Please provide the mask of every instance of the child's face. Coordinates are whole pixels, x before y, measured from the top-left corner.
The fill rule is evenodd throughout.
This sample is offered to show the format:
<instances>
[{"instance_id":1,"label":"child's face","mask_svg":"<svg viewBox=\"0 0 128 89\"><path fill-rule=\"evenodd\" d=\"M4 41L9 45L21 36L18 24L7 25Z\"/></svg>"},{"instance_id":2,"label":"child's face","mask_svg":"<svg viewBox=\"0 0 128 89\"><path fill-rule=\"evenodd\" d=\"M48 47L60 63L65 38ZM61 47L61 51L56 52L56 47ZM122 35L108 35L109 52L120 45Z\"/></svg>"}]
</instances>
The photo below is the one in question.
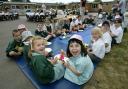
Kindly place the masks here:
<instances>
[{"instance_id":1,"label":"child's face","mask_svg":"<svg viewBox=\"0 0 128 89\"><path fill-rule=\"evenodd\" d=\"M44 53L45 46L44 43L43 45L44 41L40 39L39 40L35 40L33 43L33 50L40 53Z\"/></svg>"},{"instance_id":2,"label":"child's face","mask_svg":"<svg viewBox=\"0 0 128 89\"><path fill-rule=\"evenodd\" d=\"M22 38L20 32L15 32L14 34L13 32L13 37L15 41L20 42Z\"/></svg>"},{"instance_id":3,"label":"child's face","mask_svg":"<svg viewBox=\"0 0 128 89\"><path fill-rule=\"evenodd\" d=\"M98 40L100 38L99 33L95 32L92 32L92 37L94 40Z\"/></svg>"},{"instance_id":4,"label":"child's face","mask_svg":"<svg viewBox=\"0 0 128 89\"><path fill-rule=\"evenodd\" d=\"M70 43L69 47L70 53L74 56L78 56L81 52L81 45L75 42L71 43Z\"/></svg>"},{"instance_id":5,"label":"child's face","mask_svg":"<svg viewBox=\"0 0 128 89\"><path fill-rule=\"evenodd\" d=\"M38 28L42 28L42 24L38 24L37 28L38 26Z\"/></svg>"}]
</instances>

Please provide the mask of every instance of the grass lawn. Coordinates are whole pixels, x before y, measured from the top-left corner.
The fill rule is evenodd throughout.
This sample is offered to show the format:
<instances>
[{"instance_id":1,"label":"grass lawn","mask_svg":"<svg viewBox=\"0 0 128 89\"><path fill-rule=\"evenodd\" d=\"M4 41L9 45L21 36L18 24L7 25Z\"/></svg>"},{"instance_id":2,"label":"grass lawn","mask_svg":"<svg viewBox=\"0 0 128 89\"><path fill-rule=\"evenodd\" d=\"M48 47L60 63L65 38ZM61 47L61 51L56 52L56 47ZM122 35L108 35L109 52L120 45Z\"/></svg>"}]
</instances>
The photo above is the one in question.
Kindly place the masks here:
<instances>
[{"instance_id":1,"label":"grass lawn","mask_svg":"<svg viewBox=\"0 0 128 89\"><path fill-rule=\"evenodd\" d=\"M123 40L121 44L119 45L117 45L113 46L111 52L109 54L105 55L105 57L100 64L99 64L94 72L94 74L90 81L85 85L83 89L128 89L128 31L124 33Z\"/></svg>"}]
</instances>

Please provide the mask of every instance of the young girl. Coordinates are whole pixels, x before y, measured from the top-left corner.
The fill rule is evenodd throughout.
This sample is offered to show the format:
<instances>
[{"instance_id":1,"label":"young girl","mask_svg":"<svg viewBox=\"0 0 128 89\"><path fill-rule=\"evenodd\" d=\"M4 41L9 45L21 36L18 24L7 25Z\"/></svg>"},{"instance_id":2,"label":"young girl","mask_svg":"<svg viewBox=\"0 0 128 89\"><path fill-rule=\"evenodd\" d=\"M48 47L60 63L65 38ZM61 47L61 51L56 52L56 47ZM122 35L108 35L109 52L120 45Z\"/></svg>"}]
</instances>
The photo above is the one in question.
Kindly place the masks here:
<instances>
[{"instance_id":1,"label":"young girl","mask_svg":"<svg viewBox=\"0 0 128 89\"><path fill-rule=\"evenodd\" d=\"M67 52L67 57L69 57L69 61L65 62L64 64L66 68L65 75L64 74L65 79L66 79L76 84L81 85L87 82L91 77L93 73L94 68L91 60L87 54L87 52L85 46L83 45L83 41L81 36L79 35L75 35L77 34L73 35L70 39L68 43Z\"/></svg>"},{"instance_id":2,"label":"young girl","mask_svg":"<svg viewBox=\"0 0 128 89\"><path fill-rule=\"evenodd\" d=\"M31 45L31 50L29 55L31 59L30 65L32 69L32 70L35 75L39 80L42 84L45 84L53 82L57 80L58 80L63 77L64 73L64 66L63 66L61 61L59 61L59 62L53 59L51 59L53 61L50 61L50 59L48 59L45 57L45 47L43 38L39 37L33 37Z\"/></svg>"},{"instance_id":3,"label":"young girl","mask_svg":"<svg viewBox=\"0 0 128 89\"><path fill-rule=\"evenodd\" d=\"M96 64L100 62L102 58L103 60L105 53L105 45L103 40L102 39L102 33L100 28L96 27L92 30L92 42L91 46L93 47L89 48L88 49L89 56L94 64Z\"/></svg>"}]
</instances>

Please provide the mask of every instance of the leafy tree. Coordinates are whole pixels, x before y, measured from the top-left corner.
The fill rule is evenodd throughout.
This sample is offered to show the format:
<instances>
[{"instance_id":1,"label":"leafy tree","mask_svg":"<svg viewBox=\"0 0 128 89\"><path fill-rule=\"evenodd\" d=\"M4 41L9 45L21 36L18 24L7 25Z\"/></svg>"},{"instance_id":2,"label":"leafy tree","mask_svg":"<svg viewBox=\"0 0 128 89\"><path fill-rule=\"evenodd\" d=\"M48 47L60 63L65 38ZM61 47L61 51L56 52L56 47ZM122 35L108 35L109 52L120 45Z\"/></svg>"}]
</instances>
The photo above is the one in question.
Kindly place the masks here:
<instances>
[{"instance_id":1,"label":"leafy tree","mask_svg":"<svg viewBox=\"0 0 128 89\"><path fill-rule=\"evenodd\" d=\"M9 0L0 0L0 2L3 1L3 2L7 2Z\"/></svg>"},{"instance_id":2,"label":"leafy tree","mask_svg":"<svg viewBox=\"0 0 128 89\"><path fill-rule=\"evenodd\" d=\"M24 2L25 0L10 0L13 2ZM30 2L30 0L26 0L28 2Z\"/></svg>"}]
</instances>

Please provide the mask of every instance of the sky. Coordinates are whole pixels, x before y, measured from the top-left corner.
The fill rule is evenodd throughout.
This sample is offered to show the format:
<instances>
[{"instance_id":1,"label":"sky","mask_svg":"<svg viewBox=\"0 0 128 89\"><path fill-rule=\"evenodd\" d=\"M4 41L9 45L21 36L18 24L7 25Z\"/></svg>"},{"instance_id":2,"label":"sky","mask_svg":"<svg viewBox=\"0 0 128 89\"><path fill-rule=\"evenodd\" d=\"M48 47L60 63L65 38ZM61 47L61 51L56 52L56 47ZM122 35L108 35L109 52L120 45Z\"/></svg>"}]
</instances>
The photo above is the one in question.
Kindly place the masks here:
<instances>
[{"instance_id":1,"label":"sky","mask_svg":"<svg viewBox=\"0 0 128 89\"><path fill-rule=\"evenodd\" d=\"M61 3L59 2L66 3L75 2L79 2L81 0L29 0L32 2L36 2L49 3L57 3L55 2ZM101 0L104 1L113 1L111 0ZM94 0L87 0L91 2L92 1Z\"/></svg>"}]
</instances>

